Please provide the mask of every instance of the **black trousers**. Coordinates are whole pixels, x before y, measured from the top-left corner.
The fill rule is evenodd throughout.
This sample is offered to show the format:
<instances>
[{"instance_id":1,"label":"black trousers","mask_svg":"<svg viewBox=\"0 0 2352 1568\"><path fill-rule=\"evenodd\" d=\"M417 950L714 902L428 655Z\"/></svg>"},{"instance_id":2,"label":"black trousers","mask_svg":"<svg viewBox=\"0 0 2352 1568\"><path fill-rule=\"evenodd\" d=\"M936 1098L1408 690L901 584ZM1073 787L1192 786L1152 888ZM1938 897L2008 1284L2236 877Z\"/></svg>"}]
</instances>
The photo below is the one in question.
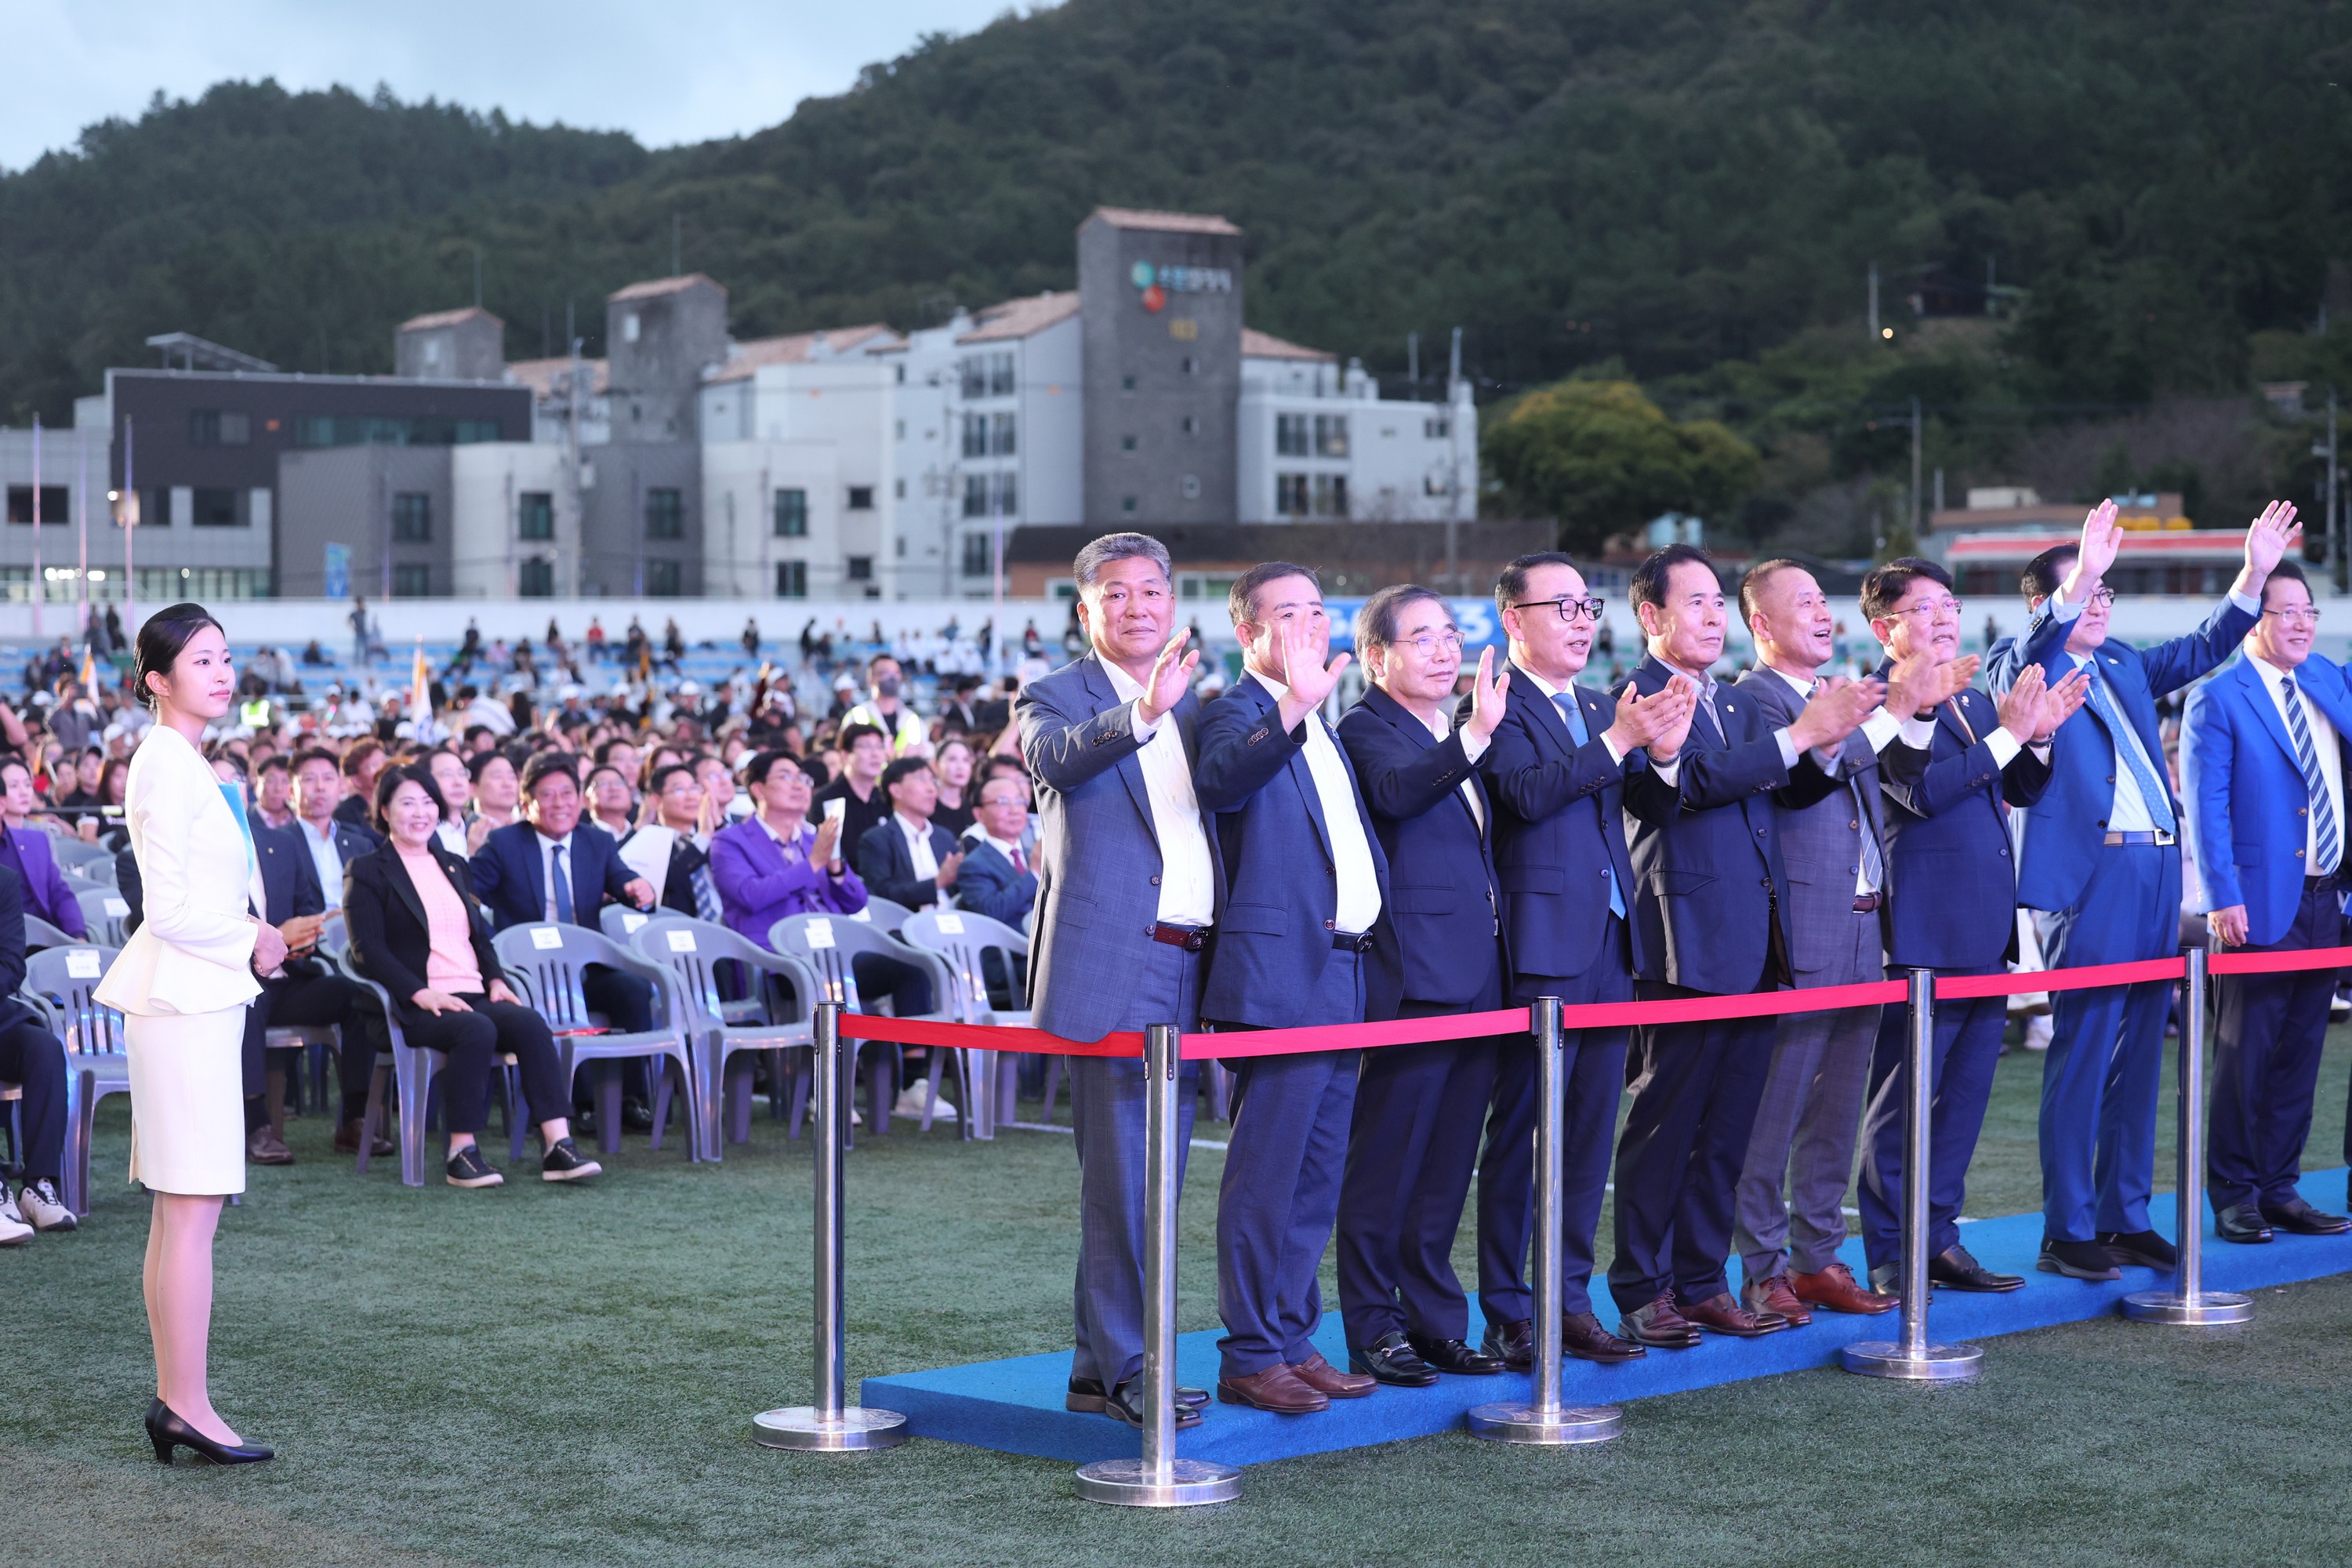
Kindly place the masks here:
<instances>
[{"instance_id":1,"label":"black trousers","mask_svg":"<svg viewBox=\"0 0 2352 1568\"><path fill-rule=\"evenodd\" d=\"M479 1134L487 1123L489 1077L498 1055L516 1056L531 1121L538 1123L568 1114L569 1106L559 1058L549 1026L537 1012L518 1004L492 1001L477 993L461 996L471 1011L437 1014L404 1008L403 1025L410 1045L446 1052L446 1064L441 1074L446 1123L450 1132Z\"/></svg>"},{"instance_id":2,"label":"black trousers","mask_svg":"<svg viewBox=\"0 0 2352 1568\"><path fill-rule=\"evenodd\" d=\"M67 1062L63 1046L55 1035L37 1021L26 1019L0 1030L0 1079L17 1084L23 1092L19 1109L25 1143L19 1153L26 1180L62 1180L62 1152L66 1130Z\"/></svg>"},{"instance_id":3,"label":"black trousers","mask_svg":"<svg viewBox=\"0 0 2352 1568\"><path fill-rule=\"evenodd\" d=\"M266 1030L274 1026L340 1025L343 1045L337 1057L345 1116L357 1117L364 1109L380 1028L377 1011L369 1002L367 992L349 979L306 966L290 971L284 979L263 982L261 992L247 1007L242 1053L244 1095L249 1100L262 1096L266 1087Z\"/></svg>"}]
</instances>

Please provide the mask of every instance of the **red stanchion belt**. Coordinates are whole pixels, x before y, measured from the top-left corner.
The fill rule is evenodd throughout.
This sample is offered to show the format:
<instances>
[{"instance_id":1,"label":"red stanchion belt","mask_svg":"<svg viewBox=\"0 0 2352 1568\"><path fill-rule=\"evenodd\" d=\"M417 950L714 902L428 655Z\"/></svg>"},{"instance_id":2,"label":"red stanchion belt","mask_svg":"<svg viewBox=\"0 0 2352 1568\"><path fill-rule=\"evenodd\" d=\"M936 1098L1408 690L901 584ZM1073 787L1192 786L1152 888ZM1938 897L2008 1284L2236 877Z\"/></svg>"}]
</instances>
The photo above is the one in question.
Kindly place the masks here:
<instances>
[{"instance_id":1,"label":"red stanchion belt","mask_svg":"<svg viewBox=\"0 0 2352 1568\"><path fill-rule=\"evenodd\" d=\"M2279 973L2332 968L2352 967L2352 946L2270 952L2218 952L2209 960L2209 972L2217 974L2241 974Z\"/></svg>"},{"instance_id":2,"label":"red stanchion belt","mask_svg":"<svg viewBox=\"0 0 2352 1568\"><path fill-rule=\"evenodd\" d=\"M2182 979L2186 972L2185 959L2176 957L2058 970L1998 973L1972 976L1941 976L1935 981L1935 995L1941 1001L2123 985Z\"/></svg>"},{"instance_id":3,"label":"red stanchion belt","mask_svg":"<svg viewBox=\"0 0 2352 1568\"><path fill-rule=\"evenodd\" d=\"M1076 1042L1041 1030L1014 1026L977 1026L926 1020L904 1020L885 1016L845 1013L838 1026L843 1036L910 1045L1108 1058L1141 1058L1145 1047L1140 1032L1112 1033L1095 1042Z\"/></svg>"}]
</instances>

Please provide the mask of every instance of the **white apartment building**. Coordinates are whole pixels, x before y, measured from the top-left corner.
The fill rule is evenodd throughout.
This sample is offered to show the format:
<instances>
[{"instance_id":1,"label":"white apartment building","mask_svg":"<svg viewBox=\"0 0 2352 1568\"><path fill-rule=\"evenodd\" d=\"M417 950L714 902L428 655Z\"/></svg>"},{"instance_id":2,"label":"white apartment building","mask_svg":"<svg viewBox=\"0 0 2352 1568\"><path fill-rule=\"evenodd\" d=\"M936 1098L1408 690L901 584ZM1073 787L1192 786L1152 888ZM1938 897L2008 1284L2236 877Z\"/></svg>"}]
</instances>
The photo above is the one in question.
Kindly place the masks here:
<instances>
[{"instance_id":1,"label":"white apartment building","mask_svg":"<svg viewBox=\"0 0 2352 1568\"><path fill-rule=\"evenodd\" d=\"M1341 372L1336 355L1244 329L1242 344L1242 384L1238 418L1238 521L1246 524L1312 521L1474 521L1476 513L1477 416L1466 380L1453 383L1446 404L1382 399L1376 381L1355 362Z\"/></svg>"}]
</instances>

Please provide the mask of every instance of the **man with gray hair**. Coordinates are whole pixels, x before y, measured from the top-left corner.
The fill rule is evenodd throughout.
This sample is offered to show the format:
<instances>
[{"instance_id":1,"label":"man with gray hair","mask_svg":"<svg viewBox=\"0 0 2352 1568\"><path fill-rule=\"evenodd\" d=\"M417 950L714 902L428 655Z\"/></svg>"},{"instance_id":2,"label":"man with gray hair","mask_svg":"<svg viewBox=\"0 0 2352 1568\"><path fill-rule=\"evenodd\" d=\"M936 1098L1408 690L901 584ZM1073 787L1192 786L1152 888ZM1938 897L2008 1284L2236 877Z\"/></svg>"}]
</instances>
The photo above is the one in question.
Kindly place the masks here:
<instances>
[{"instance_id":1,"label":"man with gray hair","mask_svg":"<svg viewBox=\"0 0 2352 1568\"><path fill-rule=\"evenodd\" d=\"M1223 900L1211 825L1195 798L1192 778L1199 703L1189 689L1200 657L1178 630L1169 553L1155 539L1126 531L1096 539L1076 553L1077 614L1089 650L1073 663L1025 685L1014 707L1023 752L1034 783L1040 822L1031 975L1034 1025L1058 1037L1086 1042L1160 1023L1196 1028L1208 935ZM1104 1413L1139 1426L1142 1415L1145 1077L1139 1059L1073 1058L1073 1126L1081 1169L1081 1240L1075 1294L1075 1348L1066 1408ZM1179 1187L1196 1101L1197 1069L1187 1064L1180 1079ZM1178 1389L1179 1426L1197 1426L1206 1391Z\"/></svg>"}]
</instances>

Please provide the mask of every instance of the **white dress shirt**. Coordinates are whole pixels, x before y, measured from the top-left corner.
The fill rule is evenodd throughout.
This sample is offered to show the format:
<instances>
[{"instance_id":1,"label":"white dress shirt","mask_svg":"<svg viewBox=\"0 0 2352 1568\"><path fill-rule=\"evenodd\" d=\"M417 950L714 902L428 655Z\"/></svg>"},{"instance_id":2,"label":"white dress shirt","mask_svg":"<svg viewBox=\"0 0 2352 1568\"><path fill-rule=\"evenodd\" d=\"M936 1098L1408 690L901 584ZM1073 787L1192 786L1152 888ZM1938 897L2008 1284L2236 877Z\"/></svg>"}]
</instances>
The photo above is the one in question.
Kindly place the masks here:
<instances>
[{"instance_id":1,"label":"white dress shirt","mask_svg":"<svg viewBox=\"0 0 2352 1568\"><path fill-rule=\"evenodd\" d=\"M1860 729L1875 753L1900 737L1900 726L1881 706L1864 720ZM1791 689L1801 702L1810 701L1817 678L1801 679L1767 663L1761 667L1778 677ZM1866 871L1866 860L1856 868L1856 896L1863 899L1879 890ZM1853 789L1853 774L1839 775L1836 753L1832 753L1823 767L1833 777L1842 777ZM1858 815L1858 825L1867 820Z\"/></svg>"},{"instance_id":2,"label":"white dress shirt","mask_svg":"<svg viewBox=\"0 0 2352 1568\"><path fill-rule=\"evenodd\" d=\"M1381 906L1377 876L1350 776L1320 712L1310 711L1304 720L1307 740L1302 749L1315 785L1333 851L1336 886L1335 930L1341 934L1362 934L1377 921ZM1278 702L1288 694L1288 687L1267 675L1252 671Z\"/></svg>"},{"instance_id":3,"label":"white dress shirt","mask_svg":"<svg viewBox=\"0 0 2352 1568\"><path fill-rule=\"evenodd\" d=\"M334 822L331 817L322 832L307 819L298 817L295 826L300 832L316 868L327 910L331 910L341 908L344 883L342 863L335 843Z\"/></svg>"},{"instance_id":4,"label":"white dress shirt","mask_svg":"<svg viewBox=\"0 0 2352 1568\"><path fill-rule=\"evenodd\" d=\"M908 845L913 878L918 880L935 879L939 873L939 864L929 840L930 826L928 821L917 822L894 810L891 819L900 831Z\"/></svg>"},{"instance_id":5,"label":"white dress shirt","mask_svg":"<svg viewBox=\"0 0 2352 1568\"><path fill-rule=\"evenodd\" d=\"M2250 652L2248 658L2292 738L2293 727L2287 719L2283 682L2293 678L2297 683L2295 697L2307 724L2340 840L2346 820L2342 766L2336 734L2330 721L2301 690L2301 680L2296 672L2285 670ZM2318 816L2306 808L2305 858L2305 876L2315 874L2322 859L2316 835ZM2344 847L2340 841L2334 847L2340 857Z\"/></svg>"},{"instance_id":6,"label":"white dress shirt","mask_svg":"<svg viewBox=\"0 0 2352 1568\"><path fill-rule=\"evenodd\" d=\"M1180 730L1169 713L1163 713L1156 724L1145 725L1140 714L1141 685L1107 659L1100 664L1119 700L1129 705L1135 733L1140 744L1138 754L1162 864L1157 920L1163 923L1191 927L1209 927L1214 917L1214 880L1211 855Z\"/></svg>"},{"instance_id":7,"label":"white dress shirt","mask_svg":"<svg viewBox=\"0 0 2352 1568\"><path fill-rule=\"evenodd\" d=\"M1534 686L1557 710L1557 698L1567 693L1574 700L1572 685L1554 686L1541 677L1514 662L1511 667L1515 679L1523 679ZM1603 726L1601 731L1595 738L1601 739L1612 762L1622 763L1625 756L1607 736L1607 727ZM1588 717L1587 726L1590 731L1591 724Z\"/></svg>"},{"instance_id":8,"label":"white dress shirt","mask_svg":"<svg viewBox=\"0 0 2352 1568\"><path fill-rule=\"evenodd\" d=\"M470 855L467 839L467 829L463 822L452 822L445 819L435 828L435 836L445 848L462 858Z\"/></svg>"}]
</instances>

